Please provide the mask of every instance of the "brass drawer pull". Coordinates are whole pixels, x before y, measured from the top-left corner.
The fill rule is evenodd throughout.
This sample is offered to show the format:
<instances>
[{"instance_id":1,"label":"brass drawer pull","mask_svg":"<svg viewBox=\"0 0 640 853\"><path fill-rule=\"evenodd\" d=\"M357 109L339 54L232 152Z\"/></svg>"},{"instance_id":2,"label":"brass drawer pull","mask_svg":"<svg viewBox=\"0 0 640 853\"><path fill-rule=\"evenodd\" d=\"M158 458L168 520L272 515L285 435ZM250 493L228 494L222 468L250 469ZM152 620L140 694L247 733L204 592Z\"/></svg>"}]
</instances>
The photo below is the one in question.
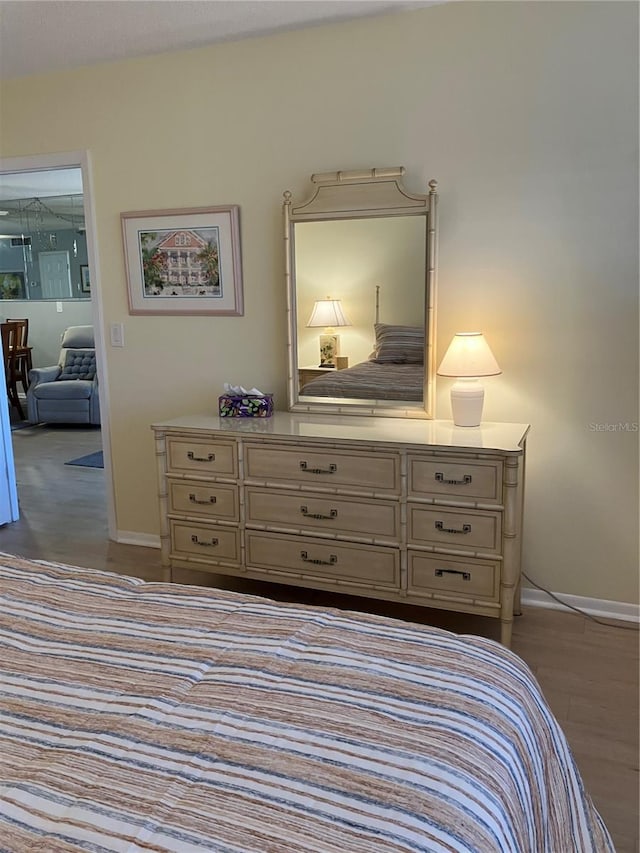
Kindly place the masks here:
<instances>
[{"instance_id":1,"label":"brass drawer pull","mask_svg":"<svg viewBox=\"0 0 640 853\"><path fill-rule=\"evenodd\" d=\"M449 479L445 479L443 472L436 472L435 477L436 481L444 484L451 485L466 485L472 483L472 475L464 475L461 480Z\"/></svg>"},{"instance_id":2,"label":"brass drawer pull","mask_svg":"<svg viewBox=\"0 0 640 853\"><path fill-rule=\"evenodd\" d=\"M456 575L460 575L465 582L471 580L471 573L463 571L450 569L435 569L435 577L442 578L446 574Z\"/></svg>"},{"instance_id":3,"label":"brass drawer pull","mask_svg":"<svg viewBox=\"0 0 640 853\"><path fill-rule=\"evenodd\" d=\"M435 527L438 531L446 533L457 534L465 534L470 533L472 528L470 524L463 524L462 529L448 528L444 527L444 522L440 521L435 521Z\"/></svg>"},{"instance_id":4,"label":"brass drawer pull","mask_svg":"<svg viewBox=\"0 0 640 853\"><path fill-rule=\"evenodd\" d=\"M303 472L314 474L334 474L337 470L337 465L333 463L329 465L328 469L316 468L309 468L307 461L300 461L300 468Z\"/></svg>"},{"instance_id":5,"label":"brass drawer pull","mask_svg":"<svg viewBox=\"0 0 640 853\"><path fill-rule=\"evenodd\" d=\"M217 500L216 496L211 496L205 500L201 500L196 498L195 494L191 493L189 495L189 501L194 504L203 505L216 504Z\"/></svg>"},{"instance_id":6,"label":"brass drawer pull","mask_svg":"<svg viewBox=\"0 0 640 853\"><path fill-rule=\"evenodd\" d=\"M330 555L330 559L327 562L327 560L308 558L308 551L301 551L300 554L301 558L304 562L309 563L316 565L335 565L337 562L337 556L333 555Z\"/></svg>"},{"instance_id":7,"label":"brass drawer pull","mask_svg":"<svg viewBox=\"0 0 640 853\"><path fill-rule=\"evenodd\" d=\"M196 456L193 451L188 451L187 455L188 459L192 461L203 462L208 462L215 461L215 453L209 453L206 458Z\"/></svg>"},{"instance_id":8,"label":"brass drawer pull","mask_svg":"<svg viewBox=\"0 0 640 853\"><path fill-rule=\"evenodd\" d=\"M217 546L219 542L218 538L213 538L209 541L199 541L197 534L193 534L191 538L192 543L202 547L213 547Z\"/></svg>"},{"instance_id":9,"label":"brass drawer pull","mask_svg":"<svg viewBox=\"0 0 640 853\"><path fill-rule=\"evenodd\" d=\"M307 506L302 505L300 508L300 512L304 517L309 518L320 520L329 520L337 518L338 512L336 509L331 509L329 515L318 513L309 513Z\"/></svg>"}]
</instances>

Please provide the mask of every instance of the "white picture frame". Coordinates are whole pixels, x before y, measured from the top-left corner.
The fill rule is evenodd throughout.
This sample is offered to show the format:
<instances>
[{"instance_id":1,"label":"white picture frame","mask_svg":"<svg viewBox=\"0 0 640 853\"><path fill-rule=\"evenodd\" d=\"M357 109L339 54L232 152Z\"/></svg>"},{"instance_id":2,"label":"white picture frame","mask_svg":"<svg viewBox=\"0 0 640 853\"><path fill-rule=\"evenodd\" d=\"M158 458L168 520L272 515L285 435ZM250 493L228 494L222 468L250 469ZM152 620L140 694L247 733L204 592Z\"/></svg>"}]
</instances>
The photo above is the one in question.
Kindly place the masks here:
<instances>
[{"instance_id":1,"label":"white picture frame","mask_svg":"<svg viewBox=\"0 0 640 853\"><path fill-rule=\"evenodd\" d=\"M239 206L233 206L125 212L121 214L130 314L147 314L241 316L244 311L239 226Z\"/></svg>"}]
</instances>

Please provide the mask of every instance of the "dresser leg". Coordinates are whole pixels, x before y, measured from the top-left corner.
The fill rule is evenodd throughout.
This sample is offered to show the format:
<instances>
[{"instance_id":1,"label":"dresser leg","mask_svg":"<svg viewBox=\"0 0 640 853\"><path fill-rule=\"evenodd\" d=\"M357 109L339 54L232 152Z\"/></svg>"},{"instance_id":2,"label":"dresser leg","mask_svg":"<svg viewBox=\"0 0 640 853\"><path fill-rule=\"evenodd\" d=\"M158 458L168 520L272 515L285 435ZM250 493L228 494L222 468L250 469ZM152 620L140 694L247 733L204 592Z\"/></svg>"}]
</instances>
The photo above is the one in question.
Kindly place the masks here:
<instances>
[{"instance_id":1,"label":"dresser leg","mask_svg":"<svg viewBox=\"0 0 640 853\"><path fill-rule=\"evenodd\" d=\"M507 620L501 620L501 627L500 640L501 644L508 648L512 647L511 646L513 620L505 621Z\"/></svg>"}]
</instances>

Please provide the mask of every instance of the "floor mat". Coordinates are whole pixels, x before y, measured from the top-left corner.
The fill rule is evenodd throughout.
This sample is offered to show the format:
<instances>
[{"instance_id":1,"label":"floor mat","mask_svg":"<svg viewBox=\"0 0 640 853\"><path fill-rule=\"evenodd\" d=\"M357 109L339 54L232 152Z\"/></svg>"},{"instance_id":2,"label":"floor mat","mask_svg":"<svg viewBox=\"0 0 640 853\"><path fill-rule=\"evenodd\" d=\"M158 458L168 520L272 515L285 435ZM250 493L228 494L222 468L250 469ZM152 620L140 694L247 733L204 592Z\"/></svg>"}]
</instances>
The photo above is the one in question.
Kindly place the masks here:
<instances>
[{"instance_id":1,"label":"floor mat","mask_svg":"<svg viewBox=\"0 0 640 853\"><path fill-rule=\"evenodd\" d=\"M98 451L93 453L77 458L65 463L67 465L71 465L87 467L104 468L103 451Z\"/></svg>"}]
</instances>

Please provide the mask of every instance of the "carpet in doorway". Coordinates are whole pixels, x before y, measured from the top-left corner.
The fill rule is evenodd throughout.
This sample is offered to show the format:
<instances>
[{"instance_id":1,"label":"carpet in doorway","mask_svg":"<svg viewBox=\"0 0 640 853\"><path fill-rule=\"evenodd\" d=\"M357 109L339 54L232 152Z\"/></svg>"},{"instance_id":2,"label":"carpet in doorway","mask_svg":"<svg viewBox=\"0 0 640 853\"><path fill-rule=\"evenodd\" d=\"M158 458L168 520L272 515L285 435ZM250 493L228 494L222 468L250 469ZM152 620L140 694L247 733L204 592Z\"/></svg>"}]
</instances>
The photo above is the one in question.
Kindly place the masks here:
<instances>
[{"instance_id":1,"label":"carpet in doorway","mask_svg":"<svg viewBox=\"0 0 640 853\"><path fill-rule=\"evenodd\" d=\"M85 467L104 468L103 451L99 451L77 458L65 463L67 465L72 465Z\"/></svg>"}]
</instances>

